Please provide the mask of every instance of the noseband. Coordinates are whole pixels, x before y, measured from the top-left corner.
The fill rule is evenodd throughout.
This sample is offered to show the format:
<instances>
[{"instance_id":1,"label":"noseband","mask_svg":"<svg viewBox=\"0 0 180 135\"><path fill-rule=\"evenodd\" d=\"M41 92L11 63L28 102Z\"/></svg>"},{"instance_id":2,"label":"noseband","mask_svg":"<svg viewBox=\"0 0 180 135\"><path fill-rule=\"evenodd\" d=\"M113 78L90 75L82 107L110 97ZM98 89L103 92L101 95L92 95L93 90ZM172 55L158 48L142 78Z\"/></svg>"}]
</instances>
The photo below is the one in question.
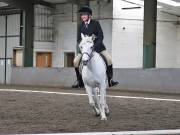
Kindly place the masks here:
<instances>
[{"instance_id":1,"label":"noseband","mask_svg":"<svg viewBox=\"0 0 180 135\"><path fill-rule=\"evenodd\" d=\"M86 52L83 52L82 55L83 58L83 55L86 55L90 58L86 61L82 61L83 65L83 66L87 66L87 64L91 59L94 55L93 54L93 48L90 54Z\"/></svg>"}]
</instances>

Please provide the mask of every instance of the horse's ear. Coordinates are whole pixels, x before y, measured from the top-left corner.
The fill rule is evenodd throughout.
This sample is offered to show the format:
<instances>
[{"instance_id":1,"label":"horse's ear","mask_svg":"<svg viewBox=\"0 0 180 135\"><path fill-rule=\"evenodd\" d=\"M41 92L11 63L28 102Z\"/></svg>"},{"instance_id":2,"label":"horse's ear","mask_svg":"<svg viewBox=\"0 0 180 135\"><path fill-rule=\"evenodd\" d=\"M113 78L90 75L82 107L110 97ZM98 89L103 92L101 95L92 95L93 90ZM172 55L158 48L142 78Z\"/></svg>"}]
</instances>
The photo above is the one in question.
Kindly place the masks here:
<instances>
[{"instance_id":1,"label":"horse's ear","mask_svg":"<svg viewBox=\"0 0 180 135\"><path fill-rule=\"evenodd\" d=\"M93 33L92 35L92 39L93 41L97 38L96 37Z\"/></svg>"},{"instance_id":2,"label":"horse's ear","mask_svg":"<svg viewBox=\"0 0 180 135\"><path fill-rule=\"evenodd\" d=\"M81 35L82 40L85 36L82 32Z\"/></svg>"}]
</instances>

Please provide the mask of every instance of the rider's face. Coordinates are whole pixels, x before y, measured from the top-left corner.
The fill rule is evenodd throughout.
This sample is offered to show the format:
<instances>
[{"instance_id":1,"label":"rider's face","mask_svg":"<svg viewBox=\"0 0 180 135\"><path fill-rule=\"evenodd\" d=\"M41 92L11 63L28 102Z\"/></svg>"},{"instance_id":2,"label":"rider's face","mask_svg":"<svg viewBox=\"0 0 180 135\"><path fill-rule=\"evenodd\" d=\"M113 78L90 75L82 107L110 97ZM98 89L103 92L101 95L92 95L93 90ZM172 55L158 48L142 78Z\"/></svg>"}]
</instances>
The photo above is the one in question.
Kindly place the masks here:
<instances>
[{"instance_id":1,"label":"rider's face","mask_svg":"<svg viewBox=\"0 0 180 135\"><path fill-rule=\"evenodd\" d=\"M81 20L85 22L87 22L89 19L89 15L87 14L82 14L81 16Z\"/></svg>"}]
</instances>

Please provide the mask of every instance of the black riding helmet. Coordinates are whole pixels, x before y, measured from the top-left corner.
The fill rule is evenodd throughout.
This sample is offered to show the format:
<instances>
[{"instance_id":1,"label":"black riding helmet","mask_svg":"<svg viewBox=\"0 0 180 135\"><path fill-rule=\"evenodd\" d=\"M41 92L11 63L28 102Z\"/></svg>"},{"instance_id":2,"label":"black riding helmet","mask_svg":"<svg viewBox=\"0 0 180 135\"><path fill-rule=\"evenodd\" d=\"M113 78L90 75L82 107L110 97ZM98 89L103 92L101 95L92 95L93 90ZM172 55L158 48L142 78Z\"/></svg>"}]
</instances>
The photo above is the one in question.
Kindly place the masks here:
<instances>
[{"instance_id":1,"label":"black riding helmet","mask_svg":"<svg viewBox=\"0 0 180 135\"><path fill-rule=\"evenodd\" d=\"M80 7L82 8L77 11L81 14L84 13L89 13L87 14L92 15L92 9L88 6L82 6L84 7Z\"/></svg>"}]
</instances>

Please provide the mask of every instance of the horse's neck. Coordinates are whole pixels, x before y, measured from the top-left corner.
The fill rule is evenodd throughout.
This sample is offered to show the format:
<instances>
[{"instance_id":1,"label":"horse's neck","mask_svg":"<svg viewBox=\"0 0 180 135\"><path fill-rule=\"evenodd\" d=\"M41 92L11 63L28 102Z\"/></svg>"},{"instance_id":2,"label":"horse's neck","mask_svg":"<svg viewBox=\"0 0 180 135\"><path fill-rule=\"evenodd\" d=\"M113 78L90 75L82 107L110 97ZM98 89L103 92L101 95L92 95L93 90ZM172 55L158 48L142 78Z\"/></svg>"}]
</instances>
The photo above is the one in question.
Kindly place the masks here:
<instances>
[{"instance_id":1,"label":"horse's neck","mask_svg":"<svg viewBox=\"0 0 180 135\"><path fill-rule=\"evenodd\" d=\"M91 71L92 72L96 71L94 70L102 69L103 71L103 66L104 68L105 64L103 60L100 55L96 52L93 52L93 56L89 62L87 66L87 70Z\"/></svg>"},{"instance_id":2,"label":"horse's neck","mask_svg":"<svg viewBox=\"0 0 180 135\"><path fill-rule=\"evenodd\" d=\"M83 79L85 82L86 83L92 84L95 85L94 83L101 83L101 80L106 80L106 66L103 60L99 54L95 52L94 51L93 56L89 62L88 62L87 66L83 66L82 71L82 75Z\"/></svg>"}]
</instances>

